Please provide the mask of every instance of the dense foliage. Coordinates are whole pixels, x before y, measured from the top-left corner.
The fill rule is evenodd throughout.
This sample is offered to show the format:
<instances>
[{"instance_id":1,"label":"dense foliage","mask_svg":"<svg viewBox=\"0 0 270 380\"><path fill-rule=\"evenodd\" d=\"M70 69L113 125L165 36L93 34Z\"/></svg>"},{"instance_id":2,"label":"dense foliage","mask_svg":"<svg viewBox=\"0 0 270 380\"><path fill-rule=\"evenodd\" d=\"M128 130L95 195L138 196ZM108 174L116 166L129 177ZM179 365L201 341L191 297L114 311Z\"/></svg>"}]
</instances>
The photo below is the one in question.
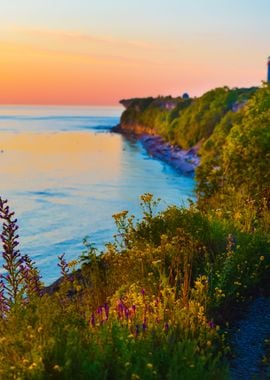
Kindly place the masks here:
<instances>
[{"instance_id":1,"label":"dense foliage","mask_svg":"<svg viewBox=\"0 0 270 380\"><path fill-rule=\"evenodd\" d=\"M270 86L265 86L262 88L258 89L252 97L239 112L227 114L216 127L211 136L205 143L201 151L203 161L200 169L203 170L204 181L207 181L208 173L212 173L213 177L216 177L216 183L217 187L214 191L220 191L221 186L230 185L237 187L244 185L248 191L257 194L261 194L269 185L269 170L267 170L267 163L270 157L269 149L270 145ZM217 181L217 177L222 178Z\"/></svg>"},{"instance_id":2,"label":"dense foliage","mask_svg":"<svg viewBox=\"0 0 270 380\"><path fill-rule=\"evenodd\" d=\"M254 208L260 213L270 202L270 173L268 166L270 155L270 84L265 84L260 88L240 89L218 88L210 91L198 98L191 99L173 98L159 98L135 99L130 102L121 119L122 128L132 130L132 125L143 125L146 131L161 134L164 138L172 143L187 149L196 146L200 157L200 164L196 171L197 191L200 206L208 208L210 203L214 209L220 204L228 211L243 208L246 202L254 203Z\"/></svg>"},{"instance_id":3,"label":"dense foliage","mask_svg":"<svg viewBox=\"0 0 270 380\"><path fill-rule=\"evenodd\" d=\"M140 125L144 126L146 131L154 132L161 135L169 141L183 148L189 148L206 140L211 134L223 117L230 111L237 110L256 90L255 88L247 89L230 89L226 87L214 89L197 98L191 99L182 98L160 97L156 99L151 98L141 99L132 99L129 101L122 101L127 107L126 111L122 114L121 121L122 127L132 129L132 125Z\"/></svg>"},{"instance_id":4,"label":"dense foliage","mask_svg":"<svg viewBox=\"0 0 270 380\"><path fill-rule=\"evenodd\" d=\"M270 148L270 88L266 85L259 89L241 90L224 88L211 91L197 99L151 98L131 101L122 118L127 123L141 123L172 141L186 147L200 143L201 162L196 174L197 181L198 203L185 208L171 206L157 213L157 201L148 193L141 196L143 218L138 221L125 210L114 216L118 232L103 252L98 252L92 243L85 239L85 250L77 261L66 263L64 255L59 256L60 280L48 288L43 286L36 267L29 257L21 254L18 246L17 221L5 201L0 198L0 218L3 222L2 238L3 246L3 272L0 284L0 378L9 379L223 379L229 378L228 361L231 351L228 327L243 305L258 294L269 292L270 260L269 160Z\"/></svg>"}]
</instances>

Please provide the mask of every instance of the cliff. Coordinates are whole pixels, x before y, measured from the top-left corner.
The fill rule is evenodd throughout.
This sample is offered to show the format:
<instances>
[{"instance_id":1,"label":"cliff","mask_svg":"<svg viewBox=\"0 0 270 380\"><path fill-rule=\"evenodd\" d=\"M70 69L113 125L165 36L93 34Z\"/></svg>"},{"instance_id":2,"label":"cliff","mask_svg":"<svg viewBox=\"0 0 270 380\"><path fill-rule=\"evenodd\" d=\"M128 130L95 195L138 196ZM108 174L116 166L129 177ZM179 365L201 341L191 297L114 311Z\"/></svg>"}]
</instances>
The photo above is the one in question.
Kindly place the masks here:
<instances>
[{"instance_id":1,"label":"cliff","mask_svg":"<svg viewBox=\"0 0 270 380\"><path fill-rule=\"evenodd\" d=\"M182 97L178 97L174 98L170 96L153 98L154 97L142 98L124 99L119 102L126 108L120 119L120 125L115 129L120 132L129 133L139 135L143 134L158 135L167 141L184 149L189 149L198 144L200 145L210 137L216 127L228 112L238 112L256 90L256 88L244 89L231 89L224 87L212 90L197 98L190 98L186 95Z\"/></svg>"},{"instance_id":2,"label":"cliff","mask_svg":"<svg viewBox=\"0 0 270 380\"><path fill-rule=\"evenodd\" d=\"M208 188L208 182L204 179L199 179L200 176L206 178L220 166L219 158L222 146L233 125L243 117L245 106L258 90L257 88L233 88L224 87L211 90L197 98L189 98L188 95L174 98L170 96L153 98L154 97L125 99L119 101L125 108L118 126L113 130L125 134L132 134L138 137L150 154L169 163L176 169L185 174L193 174L198 165L200 155L203 165L198 171L199 187L205 182Z\"/></svg>"},{"instance_id":3,"label":"cliff","mask_svg":"<svg viewBox=\"0 0 270 380\"><path fill-rule=\"evenodd\" d=\"M179 114L180 111L192 103L192 99L182 98L180 97L174 98L170 96L162 97L161 96L156 98L151 97L145 98L136 98L119 100L126 110L123 113L121 117L120 124L113 130L125 133L134 134L138 136L143 134L154 135L159 135L167 140L167 136L168 121L169 123L168 117ZM161 131L164 126L165 131Z\"/></svg>"}]
</instances>

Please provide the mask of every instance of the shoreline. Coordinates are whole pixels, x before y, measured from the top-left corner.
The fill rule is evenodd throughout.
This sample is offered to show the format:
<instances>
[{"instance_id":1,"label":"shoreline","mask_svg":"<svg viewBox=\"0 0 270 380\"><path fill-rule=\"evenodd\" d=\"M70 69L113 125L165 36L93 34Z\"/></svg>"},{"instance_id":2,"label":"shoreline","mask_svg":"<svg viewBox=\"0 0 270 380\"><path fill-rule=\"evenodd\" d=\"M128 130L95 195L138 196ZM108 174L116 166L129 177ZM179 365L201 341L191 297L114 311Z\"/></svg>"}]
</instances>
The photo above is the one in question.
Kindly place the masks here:
<instances>
[{"instance_id":1,"label":"shoreline","mask_svg":"<svg viewBox=\"0 0 270 380\"><path fill-rule=\"evenodd\" d=\"M182 149L177 146L173 145L166 141L160 135L145 133L137 133L133 131L123 130L120 125L111 128L111 133L118 133L124 136L132 138L140 142L150 157L157 159L168 164L180 174L193 177L195 173L195 170L199 163L199 158L197 154L198 148L194 147L187 150ZM58 277L55 281L45 286L45 293L50 295L58 291L63 281L63 277ZM76 273L77 280L81 281L81 271L79 268ZM69 274L68 277L73 277L75 274Z\"/></svg>"},{"instance_id":2,"label":"shoreline","mask_svg":"<svg viewBox=\"0 0 270 380\"><path fill-rule=\"evenodd\" d=\"M126 129L121 128L121 125L116 125L118 126L112 128L110 132L119 133L125 136L131 136L141 143L146 150L148 154L152 157L160 160L167 163L175 170L180 174L188 176L194 176L195 170L199 164L200 160L198 154L197 155L198 150L197 146L191 148L187 150L181 148L168 142L158 135L154 134L148 133L144 131L137 133L133 130L129 131L125 128Z\"/></svg>"}]
</instances>

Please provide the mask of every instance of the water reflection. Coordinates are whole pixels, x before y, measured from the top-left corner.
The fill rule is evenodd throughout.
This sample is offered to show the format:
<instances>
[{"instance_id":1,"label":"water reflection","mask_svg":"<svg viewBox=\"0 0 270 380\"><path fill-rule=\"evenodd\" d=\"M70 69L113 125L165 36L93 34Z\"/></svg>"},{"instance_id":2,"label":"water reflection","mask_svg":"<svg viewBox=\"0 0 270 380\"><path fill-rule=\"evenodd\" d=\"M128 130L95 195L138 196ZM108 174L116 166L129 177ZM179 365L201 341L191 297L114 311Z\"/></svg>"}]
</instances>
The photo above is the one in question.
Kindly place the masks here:
<instances>
[{"instance_id":1,"label":"water reflection","mask_svg":"<svg viewBox=\"0 0 270 380\"><path fill-rule=\"evenodd\" d=\"M1 135L1 149L5 152L0 156L1 164L0 173L6 178L11 178L16 175L22 187L28 186L37 179L41 188L52 179L56 179L61 185L61 177L82 176L82 173L89 174L90 172L94 180L110 180L119 173L120 167L121 146L122 146L121 138L117 135L101 133L94 135L94 139L92 133L74 132L66 132L64 133L47 133L39 134L35 133L5 134ZM100 163L102 167L100 171Z\"/></svg>"},{"instance_id":2,"label":"water reflection","mask_svg":"<svg viewBox=\"0 0 270 380\"><path fill-rule=\"evenodd\" d=\"M191 178L181 177L165 164L150 158L138 142L131 142L119 135L108 133L108 126L114 126L118 121L114 110L111 117L107 116L108 110L99 110L100 114L93 117L93 110L80 107L67 111L68 116L63 114L63 107L58 108L36 107L24 109L24 118L17 117L23 113L21 108L12 107L4 110L0 106L0 147L4 152L0 154L0 173L1 179L0 192L3 197L8 199L19 220L22 253L29 253L39 266L47 284L59 276L56 262L57 255L66 252L67 258L71 259L78 256L83 249L82 240L88 234L100 249L110 239L115 231L111 215L126 208L139 217L140 213L138 197L145 192L150 192L163 199L163 205L173 203L180 204L192 196L193 182Z\"/></svg>"}]
</instances>

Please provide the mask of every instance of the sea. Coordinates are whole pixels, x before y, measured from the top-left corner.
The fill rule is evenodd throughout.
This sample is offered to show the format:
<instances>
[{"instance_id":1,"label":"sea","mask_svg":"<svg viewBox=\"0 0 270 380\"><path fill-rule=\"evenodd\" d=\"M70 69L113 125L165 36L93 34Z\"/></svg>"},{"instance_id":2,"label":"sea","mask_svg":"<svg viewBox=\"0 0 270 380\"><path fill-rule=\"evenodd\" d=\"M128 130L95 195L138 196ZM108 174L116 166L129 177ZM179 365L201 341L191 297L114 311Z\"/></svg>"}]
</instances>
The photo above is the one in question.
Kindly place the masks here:
<instances>
[{"instance_id":1,"label":"sea","mask_svg":"<svg viewBox=\"0 0 270 380\"><path fill-rule=\"evenodd\" d=\"M147 192L153 194L155 198L160 198L159 210L164 209L169 205L186 206L189 199L194 200L194 179L180 174L167 164L150 156L139 141L111 132L111 128L119 123L123 108L117 107L39 106L0 106L0 196L8 201L18 220L20 249L22 254L27 254L34 260L40 271L44 284L50 284L59 277L58 256L64 253L67 260L78 259L84 249L83 241L85 237L97 248L101 251L105 249L105 244L112 241L116 230L112 215L127 209L131 215L135 215L135 220L141 218L140 196ZM0 265L4 262L1 256Z\"/></svg>"}]
</instances>

